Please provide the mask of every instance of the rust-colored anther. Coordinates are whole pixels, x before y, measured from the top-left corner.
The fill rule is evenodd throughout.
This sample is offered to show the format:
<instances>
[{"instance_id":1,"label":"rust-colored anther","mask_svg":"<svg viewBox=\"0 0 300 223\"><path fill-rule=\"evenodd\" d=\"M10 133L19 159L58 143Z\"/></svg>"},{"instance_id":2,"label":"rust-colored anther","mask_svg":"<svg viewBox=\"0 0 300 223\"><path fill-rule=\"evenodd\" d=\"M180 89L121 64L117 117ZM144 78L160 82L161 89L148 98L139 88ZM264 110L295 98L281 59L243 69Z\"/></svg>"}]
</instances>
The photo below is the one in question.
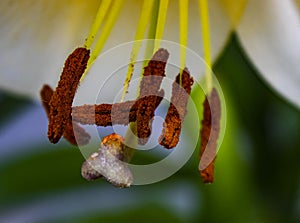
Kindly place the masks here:
<instances>
[{"instance_id":1,"label":"rust-colored anther","mask_svg":"<svg viewBox=\"0 0 300 223\"><path fill-rule=\"evenodd\" d=\"M49 115L48 135L49 141L53 143L57 143L63 134L67 125L72 122L71 113L72 105L76 90L79 84L80 79L85 71L89 57L90 51L84 48L76 48L68 57L65 62L63 70L57 87L53 94L49 103L50 110Z\"/></svg>"},{"instance_id":2,"label":"rust-colored anther","mask_svg":"<svg viewBox=\"0 0 300 223\"><path fill-rule=\"evenodd\" d=\"M193 83L193 78L191 77L187 68L185 68L182 74L182 86L180 86L180 74L177 75L176 79L173 84L172 88L172 92L171 103L168 110L163 126L162 134L159 138L159 143L163 146L168 149L174 148L178 144L182 126L182 124L187 113L187 105Z\"/></svg>"},{"instance_id":3,"label":"rust-colored anther","mask_svg":"<svg viewBox=\"0 0 300 223\"><path fill-rule=\"evenodd\" d=\"M158 93L162 80L165 75L165 68L169 55L167 50L161 48L154 54L152 58L144 69L144 72L140 87L140 97L141 101L139 102L136 116L137 128L138 129L137 134L139 139L138 142L142 145L146 144L151 133L152 121L156 107L156 96Z\"/></svg>"},{"instance_id":4,"label":"rust-colored anther","mask_svg":"<svg viewBox=\"0 0 300 223\"><path fill-rule=\"evenodd\" d=\"M220 130L221 108L220 99L216 89L214 87L211 93L205 100L203 104L203 116L201 132L200 131L201 137L200 160L199 168L201 177L204 183L212 183L214 180L214 163L216 155L217 144L217 140L219 135Z\"/></svg>"},{"instance_id":5,"label":"rust-colored anther","mask_svg":"<svg viewBox=\"0 0 300 223\"><path fill-rule=\"evenodd\" d=\"M88 143L90 139L90 135L81 127L76 123L74 122L67 122L65 129L63 134L64 138L72 144L77 146L78 145L84 145ZM48 85L44 85L41 90L40 93L41 98L43 106L46 112L48 118L49 118L50 108L49 103L53 94L53 92L52 88ZM74 134L76 134L76 138L75 136Z\"/></svg>"},{"instance_id":6,"label":"rust-colored anther","mask_svg":"<svg viewBox=\"0 0 300 223\"><path fill-rule=\"evenodd\" d=\"M72 120L82 124L86 124L91 125L95 124L99 126L111 126L116 124L123 125L127 125L131 122L136 121L136 115L139 103L140 103L141 99L133 101L128 101L120 103L111 104L89 105L75 106L72 110ZM161 89L155 99L155 109L159 105L164 95L164 91Z\"/></svg>"}]
</instances>

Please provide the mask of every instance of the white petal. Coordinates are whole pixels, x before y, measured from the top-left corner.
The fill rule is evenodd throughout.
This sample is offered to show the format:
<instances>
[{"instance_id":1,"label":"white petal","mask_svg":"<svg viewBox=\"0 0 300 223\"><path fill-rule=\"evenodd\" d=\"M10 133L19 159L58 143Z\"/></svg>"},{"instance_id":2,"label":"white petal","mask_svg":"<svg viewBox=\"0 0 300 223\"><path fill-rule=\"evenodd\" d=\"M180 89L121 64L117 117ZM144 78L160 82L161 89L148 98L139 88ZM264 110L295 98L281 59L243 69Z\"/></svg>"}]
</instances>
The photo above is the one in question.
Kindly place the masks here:
<instances>
[{"instance_id":1,"label":"white petal","mask_svg":"<svg viewBox=\"0 0 300 223\"><path fill-rule=\"evenodd\" d=\"M8 1L1 1L0 7L1 9L0 24L1 30L0 53L0 62L1 77L0 87L7 90L13 90L18 93L37 98L42 84L48 83L55 87L58 78L66 56L70 53L72 49L82 44L85 37L83 32L87 30L87 24L91 23L96 8L79 1L45 1L31 0L29 1L18 1L14 2Z\"/></svg>"},{"instance_id":2,"label":"white petal","mask_svg":"<svg viewBox=\"0 0 300 223\"><path fill-rule=\"evenodd\" d=\"M250 0L244 16L238 29L238 34L242 44L247 54L266 81L283 96L300 108L300 72L299 68L300 54L300 21L298 9L292 0L263 0Z\"/></svg>"},{"instance_id":3,"label":"white petal","mask_svg":"<svg viewBox=\"0 0 300 223\"><path fill-rule=\"evenodd\" d=\"M95 0L87 2L75 0L69 1L65 0L43 1L34 0L24 1L20 1L12 4L7 0L0 3L0 26L1 30L0 47L0 88L4 89L38 99L41 86L45 83L49 84L55 88L66 57L77 47L82 45L87 34L100 2ZM141 1L132 0L128 0L122 9L121 14L103 50L104 51L117 45L134 39L135 31L140 12ZM211 31L212 58L215 59L219 54L223 48L229 36L231 29L230 21L226 16L226 12L218 0L213 0L209 2ZM191 0L189 11L189 42L188 46L201 55L203 55L201 28L198 9L198 0ZM166 28L163 39L178 42L178 26L179 22L178 1L170 1L170 5L167 17ZM105 74L99 70L98 79L106 80ZM125 77L125 73L116 85L119 90ZM123 56L129 61L129 54Z\"/></svg>"},{"instance_id":4,"label":"white petal","mask_svg":"<svg viewBox=\"0 0 300 223\"><path fill-rule=\"evenodd\" d=\"M11 91L20 94L39 100L39 92L43 84L47 83L55 88L59 79L66 57L78 46L82 46L87 35L99 5L97 0L86 2L75 0L70 1L64 0L45 1L31 0L32 1L19 2L12 4L8 1L0 2L0 27L3 31L0 35L0 89ZM128 0L122 9L120 16L113 29L109 39L104 47L103 51L107 50L119 44L130 41L134 39L136 25L138 21L140 7L142 2L135 0ZM97 82L106 80L104 69L97 69ZM118 90L122 85L125 78L120 78L120 84L116 84ZM125 54L124 59L129 60L129 54ZM110 66L109 62L106 66Z\"/></svg>"}]
</instances>

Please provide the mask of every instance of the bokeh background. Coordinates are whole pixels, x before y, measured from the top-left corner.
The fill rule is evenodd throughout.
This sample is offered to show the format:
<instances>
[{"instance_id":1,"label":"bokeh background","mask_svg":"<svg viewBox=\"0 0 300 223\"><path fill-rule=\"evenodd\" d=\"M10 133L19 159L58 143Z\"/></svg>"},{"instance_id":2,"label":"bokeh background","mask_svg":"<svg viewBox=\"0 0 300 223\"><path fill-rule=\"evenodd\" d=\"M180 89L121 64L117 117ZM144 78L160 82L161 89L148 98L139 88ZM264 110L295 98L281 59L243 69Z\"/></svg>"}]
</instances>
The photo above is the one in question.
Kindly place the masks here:
<instances>
[{"instance_id":1,"label":"bokeh background","mask_svg":"<svg viewBox=\"0 0 300 223\"><path fill-rule=\"evenodd\" d=\"M152 222L262 222L266 223L283 222L300 222L300 111L271 90L248 60L240 46L238 39L234 33L227 46L215 64L213 69L222 87L226 101L227 117L227 126L224 140L220 148L216 162L216 181L210 185L203 185L198 172L198 148L187 164L179 171L168 179L151 185L135 186L128 189L116 189L105 181L87 182L80 176L80 168L84 159L79 150L63 141L56 145L49 144L46 137L47 123L41 104L0 90L0 222Z\"/></svg>"}]
</instances>

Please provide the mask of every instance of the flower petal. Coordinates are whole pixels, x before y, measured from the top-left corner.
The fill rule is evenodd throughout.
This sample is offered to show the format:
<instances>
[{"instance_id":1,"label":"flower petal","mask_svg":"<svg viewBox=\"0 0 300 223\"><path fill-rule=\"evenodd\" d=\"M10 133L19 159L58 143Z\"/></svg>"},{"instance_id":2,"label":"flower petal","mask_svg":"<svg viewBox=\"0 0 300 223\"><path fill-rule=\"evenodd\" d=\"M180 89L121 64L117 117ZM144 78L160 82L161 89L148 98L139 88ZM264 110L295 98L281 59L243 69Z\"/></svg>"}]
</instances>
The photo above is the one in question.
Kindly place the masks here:
<instances>
[{"instance_id":1,"label":"flower petal","mask_svg":"<svg viewBox=\"0 0 300 223\"><path fill-rule=\"evenodd\" d=\"M263 1L259 0L250 0L243 18L238 29L238 34L241 42L247 54L266 81L285 98L300 108L300 72L299 68L300 50L300 21L298 9L292 0L267 0Z\"/></svg>"},{"instance_id":2,"label":"flower petal","mask_svg":"<svg viewBox=\"0 0 300 223\"><path fill-rule=\"evenodd\" d=\"M65 60L69 53L78 46L82 46L87 35L99 5L99 1L95 0L87 2L78 0L65 0L43 1L33 0L12 2L7 0L0 3L0 26L1 30L0 39L0 68L1 72L0 77L0 88L37 99L39 98L39 90L44 83L48 83L55 88L57 82ZM133 38L134 32L126 32L122 31L122 37L124 41L128 41ZM136 7L131 7L131 10L127 9L125 14L133 13L138 15L135 11ZM128 20L119 22L118 26L124 27L124 23L129 23ZM112 39L109 43L116 44L116 40ZM120 34L116 36L120 39ZM135 16L131 16L135 19Z\"/></svg>"},{"instance_id":3,"label":"flower petal","mask_svg":"<svg viewBox=\"0 0 300 223\"><path fill-rule=\"evenodd\" d=\"M0 11L1 17L0 23L1 31L0 45L1 59L0 65L1 75L0 87L7 90L13 90L18 93L37 98L39 93L39 90L43 83L48 83L55 86L58 79L60 71L66 56L75 47L81 44L85 37L83 31L87 31L87 24L90 24L93 18L91 14L95 14L95 1L86 4L77 0L67 1L42 1L32 0L30 1L19 1L15 2L7 1L1 1Z\"/></svg>"},{"instance_id":4,"label":"flower petal","mask_svg":"<svg viewBox=\"0 0 300 223\"><path fill-rule=\"evenodd\" d=\"M82 1L76 0L66 1L68 0L40 1L34 0L24 1L20 1L13 3L7 0L0 3L0 29L1 27L0 56L0 88L38 99L40 87L45 83L55 87L65 59L73 49L83 44L93 20L100 1L94 0L87 3ZM121 11L121 13L103 50L104 51L119 44L133 40L141 6L141 1L133 0L128 0ZM232 25L227 10L219 0L211 0L209 4L211 31L212 59L216 59L223 48L227 40L232 29ZM201 55L203 54L201 28L198 9L198 0L191 0L189 7L189 42L188 46ZM166 28L163 39L178 42L179 38L179 34L178 1L170 1L170 6L168 10ZM124 78L120 78L116 86L121 87L125 77L124 73ZM106 77L101 75L100 79L106 80ZM124 55L128 60L130 55Z\"/></svg>"}]
</instances>

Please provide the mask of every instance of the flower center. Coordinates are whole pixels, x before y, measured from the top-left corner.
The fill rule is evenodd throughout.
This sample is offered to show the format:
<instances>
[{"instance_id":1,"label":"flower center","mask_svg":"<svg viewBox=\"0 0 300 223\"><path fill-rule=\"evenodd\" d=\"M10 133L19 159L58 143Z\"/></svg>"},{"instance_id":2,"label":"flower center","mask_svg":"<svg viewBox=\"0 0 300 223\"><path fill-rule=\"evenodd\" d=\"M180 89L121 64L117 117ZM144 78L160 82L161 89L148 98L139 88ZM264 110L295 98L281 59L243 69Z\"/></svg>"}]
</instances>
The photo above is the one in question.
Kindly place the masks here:
<instances>
[{"instance_id":1,"label":"flower center","mask_svg":"<svg viewBox=\"0 0 300 223\"><path fill-rule=\"evenodd\" d=\"M82 134L83 143L87 142L91 137L76 124L72 125L74 121L83 124L96 124L102 126L107 126L115 124L131 125L131 129L135 129L136 139L140 145L145 145L151 133L151 121L154 116L154 112L161 101L165 91L159 89L165 74L165 69L169 55L167 49L160 49L166 22L169 0L143 0L140 17L137 26L134 41L130 55L130 61L127 71L120 103L95 105L85 105L72 108L73 99L80 81L84 80L84 76L95 61L103 48L119 15L125 0L102 0L83 48L77 48L67 59L58 86L54 92L46 86L42 90L42 97L46 111L49 113L48 137L52 143L57 143L62 135L76 143L75 136L76 130ZM214 87L211 68L210 29L208 7L208 0L198 0L201 21L204 56L206 64L206 99L204 105L204 118L202 123L201 140L201 151L200 158L210 162L199 165L204 182L213 182L213 160L207 159L215 156L219 132L220 112L220 101L217 91ZM188 0L178 0L179 6L179 26L180 58L179 73L172 87L171 103L163 125L163 131L159 139L159 144L169 149L177 146L182 124L187 111L187 105L193 81L186 66L188 34ZM94 165L99 165L101 172L109 181L118 186L129 186L132 182L132 177L127 168L118 162L118 157L112 156L105 150L101 150L90 157L90 162L95 161ZM141 48L141 40L144 38L148 27L148 38L155 40L147 42L145 58L155 53L150 61L145 60L137 100L124 102L125 96L132 78L135 64ZM90 179L100 176L86 163L83 167L83 175ZM117 151L116 155L129 161L132 155L131 148L125 146L121 152ZM124 171L116 176L114 171L120 169ZM209 144L209 138L212 131L213 142ZM123 115L126 110L129 114L129 118ZM206 146L213 152L206 153ZM212 128L212 123L216 124L217 128ZM212 107L208 104L212 101ZM217 114L213 116L211 111ZM101 34L96 37L100 30Z\"/></svg>"}]
</instances>

